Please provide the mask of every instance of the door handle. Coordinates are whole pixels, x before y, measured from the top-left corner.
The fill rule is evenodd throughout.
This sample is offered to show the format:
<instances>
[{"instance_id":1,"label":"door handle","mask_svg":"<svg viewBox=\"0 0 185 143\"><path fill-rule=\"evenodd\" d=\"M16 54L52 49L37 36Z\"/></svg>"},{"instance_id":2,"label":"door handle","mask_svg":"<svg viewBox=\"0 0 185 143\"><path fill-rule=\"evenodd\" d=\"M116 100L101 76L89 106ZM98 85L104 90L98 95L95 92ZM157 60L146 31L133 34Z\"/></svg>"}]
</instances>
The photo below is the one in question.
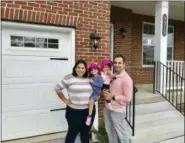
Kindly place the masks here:
<instances>
[{"instance_id":1,"label":"door handle","mask_svg":"<svg viewBox=\"0 0 185 143\"><path fill-rule=\"evenodd\" d=\"M52 112L55 111L66 110L66 108L59 108L57 109L53 109L49 110Z\"/></svg>"},{"instance_id":2,"label":"door handle","mask_svg":"<svg viewBox=\"0 0 185 143\"><path fill-rule=\"evenodd\" d=\"M50 58L50 60L68 60L68 58Z\"/></svg>"}]
</instances>

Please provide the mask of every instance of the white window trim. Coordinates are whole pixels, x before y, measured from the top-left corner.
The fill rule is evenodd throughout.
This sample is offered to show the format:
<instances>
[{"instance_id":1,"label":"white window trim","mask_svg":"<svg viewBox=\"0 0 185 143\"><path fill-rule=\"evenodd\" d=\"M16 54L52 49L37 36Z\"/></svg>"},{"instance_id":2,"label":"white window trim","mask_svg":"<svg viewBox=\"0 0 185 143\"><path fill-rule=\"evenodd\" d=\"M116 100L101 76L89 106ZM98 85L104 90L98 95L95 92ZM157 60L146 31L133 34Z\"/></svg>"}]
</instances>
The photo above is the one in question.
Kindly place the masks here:
<instances>
[{"instance_id":1,"label":"white window trim","mask_svg":"<svg viewBox=\"0 0 185 143\"><path fill-rule=\"evenodd\" d=\"M143 45L144 47L143 42L143 36L144 28L144 24L154 25L155 27L155 24L150 22L146 22L144 21L142 25L142 56L141 61L143 69L144 68L152 68L155 66L151 65L144 65L143 62ZM175 40L172 47L172 61L174 58L174 46ZM174 26L173 25L169 25L167 26L173 28L173 32L175 35ZM173 38L174 40L174 37ZM155 49L155 46L154 47ZM170 45L170 47L171 47L171 46Z\"/></svg>"},{"instance_id":2,"label":"white window trim","mask_svg":"<svg viewBox=\"0 0 185 143\"><path fill-rule=\"evenodd\" d=\"M58 41L58 48L46 48L32 47L27 47L23 46L21 47L15 46L11 46L11 42L10 45L9 49L20 50L27 50L27 51L31 50L46 51L60 51L59 43L60 45L59 41L60 42L58 38L56 38ZM11 36L19 36L23 37L24 40L24 37L31 37L30 35L22 34L20 32L16 33L12 33L14 32L10 33L10 43L11 41ZM42 36L44 37L33 36L32 37L37 38L41 38L52 39L52 37L48 37L44 36L46 37ZM36 44L36 39L35 42ZM47 43L48 45L48 42Z\"/></svg>"}]
</instances>

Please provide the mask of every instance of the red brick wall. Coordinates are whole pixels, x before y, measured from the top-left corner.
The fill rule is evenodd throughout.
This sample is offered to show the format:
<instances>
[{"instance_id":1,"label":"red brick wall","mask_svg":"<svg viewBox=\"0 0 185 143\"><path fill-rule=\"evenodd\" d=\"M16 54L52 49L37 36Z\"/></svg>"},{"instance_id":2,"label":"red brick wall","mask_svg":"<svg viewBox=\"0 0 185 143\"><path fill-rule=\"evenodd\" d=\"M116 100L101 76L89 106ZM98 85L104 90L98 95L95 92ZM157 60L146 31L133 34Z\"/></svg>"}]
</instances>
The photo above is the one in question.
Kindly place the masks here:
<instances>
[{"instance_id":1,"label":"red brick wall","mask_svg":"<svg viewBox=\"0 0 185 143\"><path fill-rule=\"evenodd\" d=\"M115 54L119 53L125 55L126 59L127 57L127 62L128 70L134 80L135 83L148 84L154 83L153 82L153 68L146 68L142 67L142 30L143 22L149 22L154 23L154 19L155 20L153 16L149 16L132 13L132 10L128 9L120 8L112 5L111 10L111 21L114 25L114 30L115 34L114 39L114 47L115 51L114 52ZM174 51L174 60L184 60L184 32L185 30L183 21L171 20L169 20L169 24L174 26L175 30L174 39L175 44ZM124 38L121 37L119 33L119 28L124 26L127 31L128 31L128 35Z\"/></svg>"},{"instance_id":2,"label":"red brick wall","mask_svg":"<svg viewBox=\"0 0 185 143\"><path fill-rule=\"evenodd\" d=\"M118 7L111 6L111 23L115 24L114 25L114 55L121 54L126 57L126 62L127 66L126 69L131 75L131 58L132 42L131 44L132 36L132 11L127 9L123 9ZM120 35L120 28L125 28L127 31L127 35L124 37Z\"/></svg>"},{"instance_id":3,"label":"red brick wall","mask_svg":"<svg viewBox=\"0 0 185 143\"><path fill-rule=\"evenodd\" d=\"M182 21L173 21L175 20L171 21L171 24L175 25L174 26L175 31L174 40L174 46L175 44L174 51L174 59L177 60L184 60L185 54L184 49L185 51L184 46L184 41L185 33L184 35L185 31L185 27L184 25L185 23Z\"/></svg>"},{"instance_id":4,"label":"red brick wall","mask_svg":"<svg viewBox=\"0 0 185 143\"><path fill-rule=\"evenodd\" d=\"M19 1L11 1L7 2L1 2L1 19L6 20L26 22L31 22L39 24L50 24L58 26L69 26L76 27L76 59L84 59L88 62L92 61L97 62L105 58L109 57L109 47L110 41L109 37L110 29L110 6L109 2L103 1L96 2L90 1L83 1L79 2L77 1L73 2L65 1L57 1L59 2L51 1L53 2L45 1L37 1L33 2ZM89 34L94 31L95 29L101 36L101 41L99 49L95 52L91 47L89 41ZM100 105L100 119L102 122L102 109L103 105L101 100Z\"/></svg>"}]
</instances>

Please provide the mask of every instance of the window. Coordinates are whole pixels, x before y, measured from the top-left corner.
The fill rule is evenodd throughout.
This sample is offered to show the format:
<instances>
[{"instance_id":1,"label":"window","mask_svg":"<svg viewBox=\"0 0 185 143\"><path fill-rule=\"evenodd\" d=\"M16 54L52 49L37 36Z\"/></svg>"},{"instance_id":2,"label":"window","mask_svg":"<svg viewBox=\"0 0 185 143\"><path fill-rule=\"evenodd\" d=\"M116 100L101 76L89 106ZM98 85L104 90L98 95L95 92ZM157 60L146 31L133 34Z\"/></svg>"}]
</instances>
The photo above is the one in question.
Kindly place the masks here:
<instances>
[{"instance_id":1,"label":"window","mask_svg":"<svg viewBox=\"0 0 185 143\"><path fill-rule=\"evenodd\" d=\"M59 47L59 41L58 39L50 38L34 37L23 36L19 36L11 35L11 46L14 47L30 48L41 48L58 49Z\"/></svg>"},{"instance_id":2,"label":"window","mask_svg":"<svg viewBox=\"0 0 185 143\"><path fill-rule=\"evenodd\" d=\"M143 26L143 32L142 36L143 40L142 42L143 48L143 65L146 66L151 66L153 64L154 58L154 52L155 44L154 46L155 38L154 40L155 25L151 23L144 23ZM174 34L174 27L172 26L168 26L168 30L167 45L167 60L172 60L173 56Z\"/></svg>"}]
</instances>

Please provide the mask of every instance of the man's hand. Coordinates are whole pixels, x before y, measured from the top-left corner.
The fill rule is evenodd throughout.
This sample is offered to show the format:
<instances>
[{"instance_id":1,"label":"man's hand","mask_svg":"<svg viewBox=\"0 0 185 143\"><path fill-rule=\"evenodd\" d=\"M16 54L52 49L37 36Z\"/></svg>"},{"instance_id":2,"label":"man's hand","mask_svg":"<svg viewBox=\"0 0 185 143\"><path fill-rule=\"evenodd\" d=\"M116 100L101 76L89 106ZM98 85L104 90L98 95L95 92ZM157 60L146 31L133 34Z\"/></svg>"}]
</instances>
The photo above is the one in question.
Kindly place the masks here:
<instances>
[{"instance_id":1,"label":"man's hand","mask_svg":"<svg viewBox=\"0 0 185 143\"><path fill-rule=\"evenodd\" d=\"M70 99L64 99L63 102L67 105L71 103L72 103Z\"/></svg>"},{"instance_id":2,"label":"man's hand","mask_svg":"<svg viewBox=\"0 0 185 143\"><path fill-rule=\"evenodd\" d=\"M113 97L110 92L106 91L108 90L103 90L103 96L105 100L112 100L112 96Z\"/></svg>"}]
</instances>

